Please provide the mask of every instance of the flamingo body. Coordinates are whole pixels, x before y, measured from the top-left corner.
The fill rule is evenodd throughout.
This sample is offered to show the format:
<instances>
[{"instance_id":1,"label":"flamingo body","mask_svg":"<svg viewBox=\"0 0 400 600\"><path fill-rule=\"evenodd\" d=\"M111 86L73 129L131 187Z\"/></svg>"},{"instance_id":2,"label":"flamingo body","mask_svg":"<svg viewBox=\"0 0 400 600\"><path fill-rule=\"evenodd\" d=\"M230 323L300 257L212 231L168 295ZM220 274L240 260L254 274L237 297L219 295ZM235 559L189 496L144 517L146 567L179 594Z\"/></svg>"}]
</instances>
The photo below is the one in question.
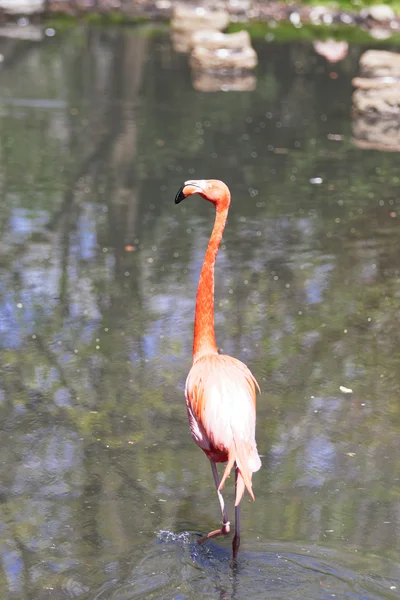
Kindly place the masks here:
<instances>
[{"instance_id":1,"label":"flamingo body","mask_svg":"<svg viewBox=\"0 0 400 600\"><path fill-rule=\"evenodd\" d=\"M191 434L195 442L205 453L210 460L222 463L228 462L219 489L221 490L236 460L239 471L239 489L235 501L235 506L239 503L246 485L250 495L254 499L251 482L252 474L260 468L261 463L257 450L255 439L256 406L255 389L258 384L246 365L233 357L216 354L206 354L195 361L188 375L185 394Z\"/></svg>"},{"instance_id":2,"label":"flamingo body","mask_svg":"<svg viewBox=\"0 0 400 600\"><path fill-rule=\"evenodd\" d=\"M235 534L233 540L233 557L235 561L240 544L239 505L246 487L253 501L252 476L261 466L255 439L256 409L256 391L259 387L254 377L246 365L233 357L218 354L215 337L214 320L214 266L224 230L229 209L231 196L228 187L220 180L191 180L185 182L176 195L175 204L196 193L215 205L216 213L214 226L207 248L200 276L196 300L193 349L193 363L186 382L185 396L191 434L195 442L205 453L210 461L215 482L223 520L221 529L216 530L199 539L199 544L216 535L229 534L230 527L221 490L233 467L235 467ZM221 482L215 463L227 463Z\"/></svg>"}]
</instances>

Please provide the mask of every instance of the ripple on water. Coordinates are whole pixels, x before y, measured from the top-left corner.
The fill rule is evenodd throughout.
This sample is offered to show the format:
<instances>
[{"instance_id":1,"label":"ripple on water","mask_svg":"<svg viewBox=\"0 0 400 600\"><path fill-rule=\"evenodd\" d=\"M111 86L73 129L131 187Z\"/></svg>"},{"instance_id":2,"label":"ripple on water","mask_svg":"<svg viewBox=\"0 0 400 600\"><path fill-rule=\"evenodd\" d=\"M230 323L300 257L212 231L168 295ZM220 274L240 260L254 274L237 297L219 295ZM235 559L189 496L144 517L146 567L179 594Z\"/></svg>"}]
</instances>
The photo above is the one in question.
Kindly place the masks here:
<instances>
[{"instance_id":1,"label":"ripple on water","mask_svg":"<svg viewBox=\"0 0 400 600\"><path fill-rule=\"evenodd\" d=\"M400 583L400 565L386 561L387 577L375 576L371 560L359 556L347 555L315 546L301 547L291 544L259 544L253 552L242 551L236 569L231 568L230 547L211 541L201 546L196 543L197 534L186 532L175 534L166 530L160 531L151 549L131 570L125 581L114 581L103 587L90 597L94 600L125 600L141 599L156 600L243 600L325 600L333 598L340 600L394 600L399 597Z\"/></svg>"}]
</instances>

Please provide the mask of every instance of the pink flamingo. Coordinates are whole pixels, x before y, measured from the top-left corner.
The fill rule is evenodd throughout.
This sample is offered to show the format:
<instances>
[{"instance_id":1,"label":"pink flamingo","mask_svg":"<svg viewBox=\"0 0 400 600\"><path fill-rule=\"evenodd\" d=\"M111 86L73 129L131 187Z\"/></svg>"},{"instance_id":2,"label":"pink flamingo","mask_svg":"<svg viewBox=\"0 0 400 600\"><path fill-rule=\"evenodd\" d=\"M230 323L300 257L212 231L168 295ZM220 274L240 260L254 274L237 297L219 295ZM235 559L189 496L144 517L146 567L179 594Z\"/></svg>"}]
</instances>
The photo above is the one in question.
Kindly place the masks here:
<instances>
[{"instance_id":1,"label":"pink flamingo","mask_svg":"<svg viewBox=\"0 0 400 600\"><path fill-rule=\"evenodd\" d=\"M235 532L232 545L233 560L236 560L240 544L240 502L246 488L254 501L254 495L252 489L252 474L260 469L261 461L257 451L255 436L256 410L256 391L259 387L253 375L245 364L230 356L218 354L216 343L214 325L214 270L216 258L225 226L231 198L229 188L220 180L188 180L178 191L175 200L176 205L190 195L197 194L215 205L216 213L215 224L209 241L200 276L196 300L193 352L193 363L187 378L185 391L187 411L192 438L205 453L210 461L222 514L222 527L199 539L199 543L216 536L229 534L230 526L221 490L233 467L235 467ZM227 463L221 482L219 478L216 463Z\"/></svg>"}]
</instances>

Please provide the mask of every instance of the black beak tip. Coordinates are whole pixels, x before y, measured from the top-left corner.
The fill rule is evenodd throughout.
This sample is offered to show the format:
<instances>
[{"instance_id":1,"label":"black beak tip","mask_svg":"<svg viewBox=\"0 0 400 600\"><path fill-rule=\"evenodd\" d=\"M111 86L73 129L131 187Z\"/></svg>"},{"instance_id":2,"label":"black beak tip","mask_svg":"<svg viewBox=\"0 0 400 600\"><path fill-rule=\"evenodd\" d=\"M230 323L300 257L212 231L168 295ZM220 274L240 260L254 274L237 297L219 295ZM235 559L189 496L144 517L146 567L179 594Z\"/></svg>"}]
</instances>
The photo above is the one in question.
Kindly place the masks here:
<instances>
[{"instance_id":1,"label":"black beak tip","mask_svg":"<svg viewBox=\"0 0 400 600\"><path fill-rule=\"evenodd\" d=\"M184 200L186 196L185 196L183 192L184 184L178 191L175 197L175 204L179 204L182 200Z\"/></svg>"}]
</instances>

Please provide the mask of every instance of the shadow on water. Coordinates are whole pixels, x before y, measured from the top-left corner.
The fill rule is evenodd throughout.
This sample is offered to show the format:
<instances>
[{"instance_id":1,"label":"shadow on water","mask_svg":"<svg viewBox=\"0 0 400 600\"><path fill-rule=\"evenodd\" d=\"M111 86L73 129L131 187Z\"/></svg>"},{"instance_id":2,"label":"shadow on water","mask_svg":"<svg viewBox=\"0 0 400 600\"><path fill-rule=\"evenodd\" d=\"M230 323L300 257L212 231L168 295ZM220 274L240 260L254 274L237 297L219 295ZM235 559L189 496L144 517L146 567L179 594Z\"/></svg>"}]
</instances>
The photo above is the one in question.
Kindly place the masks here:
<instances>
[{"instance_id":1,"label":"shadow on water","mask_svg":"<svg viewBox=\"0 0 400 600\"><path fill-rule=\"evenodd\" d=\"M252 543L252 552L244 550L236 567L232 568L230 553L213 542L199 546L196 542L196 535L188 533L174 534L168 531L161 531L158 536L158 542L144 558L133 566L127 581L122 582L112 581L104 585L96 594L88 596L93 600L127 600L141 598L181 600L204 598L219 600L265 599L274 600L297 600L302 597L311 600L325 600L329 598L337 598L341 600L394 600L399 597L396 591L400 585L400 573L397 565L386 564L387 573L397 572L398 577L377 575L369 571L368 561L354 557L355 551L348 555L317 546L298 546L294 544L272 544Z\"/></svg>"}]
</instances>

